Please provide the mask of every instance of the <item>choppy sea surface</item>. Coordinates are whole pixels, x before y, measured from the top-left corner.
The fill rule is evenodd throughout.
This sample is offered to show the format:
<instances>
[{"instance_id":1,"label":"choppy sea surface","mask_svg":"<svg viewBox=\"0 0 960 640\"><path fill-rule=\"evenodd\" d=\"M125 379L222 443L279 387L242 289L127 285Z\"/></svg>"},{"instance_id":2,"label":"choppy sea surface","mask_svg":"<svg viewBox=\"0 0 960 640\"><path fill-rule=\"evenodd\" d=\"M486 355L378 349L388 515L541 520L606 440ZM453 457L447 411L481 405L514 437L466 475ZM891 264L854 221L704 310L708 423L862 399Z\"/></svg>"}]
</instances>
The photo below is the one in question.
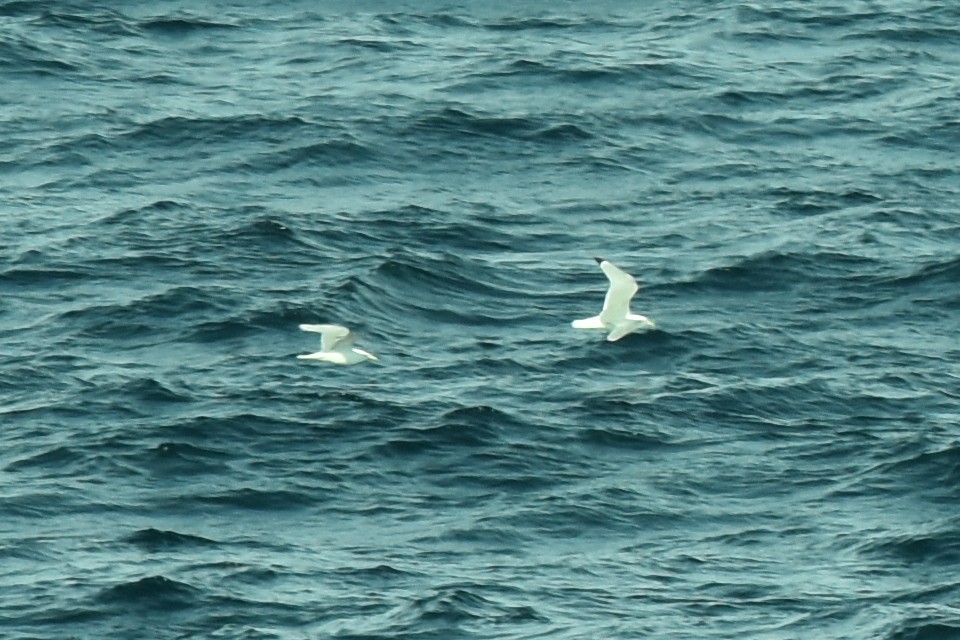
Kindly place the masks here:
<instances>
[{"instance_id":1,"label":"choppy sea surface","mask_svg":"<svg viewBox=\"0 0 960 640\"><path fill-rule=\"evenodd\" d=\"M960 4L932 1L374 2L0 2L0 636L7 638L477 639L814 638L925 640L960 638L960 115ZM633 309L654 319L658 328L610 343L569 323L598 313L607 284L593 256L610 259L642 281ZM294 358L317 348L317 336L297 330L302 322L347 324L381 360L344 368Z\"/></svg>"}]
</instances>

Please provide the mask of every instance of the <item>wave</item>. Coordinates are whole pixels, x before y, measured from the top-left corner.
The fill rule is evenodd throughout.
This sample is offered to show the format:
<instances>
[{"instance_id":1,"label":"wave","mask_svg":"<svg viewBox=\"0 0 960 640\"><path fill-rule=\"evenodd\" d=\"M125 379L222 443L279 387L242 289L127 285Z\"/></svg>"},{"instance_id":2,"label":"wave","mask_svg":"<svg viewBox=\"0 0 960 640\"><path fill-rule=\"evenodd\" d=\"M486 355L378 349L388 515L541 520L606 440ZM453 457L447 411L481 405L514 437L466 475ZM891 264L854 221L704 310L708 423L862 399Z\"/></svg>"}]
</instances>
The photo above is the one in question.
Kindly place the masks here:
<instances>
[{"instance_id":1,"label":"wave","mask_svg":"<svg viewBox=\"0 0 960 640\"><path fill-rule=\"evenodd\" d=\"M344 37L337 40L335 45L340 45L374 51L380 53L392 53L402 51L407 51L422 48L424 45L414 40L394 37L385 38L384 37Z\"/></svg>"},{"instance_id":2,"label":"wave","mask_svg":"<svg viewBox=\"0 0 960 640\"><path fill-rule=\"evenodd\" d=\"M363 313L391 330L397 318L416 318L442 324L458 323L465 326L497 325L528 314L528 309L505 305L503 301L522 296L544 306L558 297L551 293L538 293L536 289L504 278L493 265L477 257L465 257L449 251L440 254L399 249L392 249L378 257L375 266L367 270L360 270L327 287L327 298ZM458 224L436 226L424 225L424 236L454 235ZM494 246L497 242L494 235L486 246ZM475 239L476 244L483 245L482 236ZM471 242L467 237L459 241ZM470 225L458 225L465 229ZM412 233L409 229L400 233Z\"/></svg>"},{"instance_id":3,"label":"wave","mask_svg":"<svg viewBox=\"0 0 960 640\"><path fill-rule=\"evenodd\" d=\"M338 635L353 638L393 637L409 634L412 628L419 635L449 635L450 629L487 622L497 626L545 623L548 617L536 611L533 607L513 604L510 597L506 602L502 586L495 589L483 584L466 582L454 583L431 589L426 593L402 600L378 615L368 616L339 625L342 630Z\"/></svg>"},{"instance_id":4,"label":"wave","mask_svg":"<svg viewBox=\"0 0 960 640\"><path fill-rule=\"evenodd\" d=\"M673 438L654 429L642 431L630 427L639 415L643 413L644 408L643 404L624 401L613 400L599 403L599 407L586 403L580 408L596 420L618 420L623 427L593 427L585 429L580 436L584 444L595 447L610 448L621 450L631 450L647 451L664 448L673 444Z\"/></svg>"},{"instance_id":5,"label":"wave","mask_svg":"<svg viewBox=\"0 0 960 640\"><path fill-rule=\"evenodd\" d=\"M438 111L420 117L411 127L411 131L417 134L441 132L448 132L460 136L465 135L503 137L508 138L521 138L540 128L538 124L534 119L525 117L492 117L477 115L456 107L446 107Z\"/></svg>"},{"instance_id":6,"label":"wave","mask_svg":"<svg viewBox=\"0 0 960 640\"><path fill-rule=\"evenodd\" d=\"M877 536L856 546L857 553L869 558L875 558L884 562L891 562L901 566L911 566L926 565L932 568L947 565L953 565L960 562L960 547L957 543L954 533L955 529L947 529L937 532L919 532L905 533L894 536Z\"/></svg>"},{"instance_id":7,"label":"wave","mask_svg":"<svg viewBox=\"0 0 960 640\"><path fill-rule=\"evenodd\" d=\"M122 383L117 389L110 389L107 395L114 397L118 394L126 398L128 402L135 404L145 403L152 404L179 403L187 403L193 400L193 395L183 389L178 390L153 378L147 377L138 378Z\"/></svg>"},{"instance_id":8,"label":"wave","mask_svg":"<svg viewBox=\"0 0 960 640\"><path fill-rule=\"evenodd\" d=\"M115 605L131 606L163 613L168 613L198 607L203 591L188 584L157 575L116 585L101 591L97 598L100 602Z\"/></svg>"},{"instance_id":9,"label":"wave","mask_svg":"<svg viewBox=\"0 0 960 640\"><path fill-rule=\"evenodd\" d=\"M270 173L295 168L324 168L332 166L338 167L359 162L370 162L381 159L375 148L359 141L355 136L342 135L338 138L294 146L285 149L259 154L236 166L257 173Z\"/></svg>"},{"instance_id":10,"label":"wave","mask_svg":"<svg viewBox=\"0 0 960 640\"><path fill-rule=\"evenodd\" d=\"M729 265L708 268L689 284L693 286L739 291L765 291L794 288L799 284L808 284L816 282L843 281L851 282L864 281L877 277L885 265L877 259L857 254L826 250L800 251L767 250L756 254L739 257Z\"/></svg>"},{"instance_id":11,"label":"wave","mask_svg":"<svg viewBox=\"0 0 960 640\"><path fill-rule=\"evenodd\" d=\"M0 56L5 62L6 73L16 76L20 75L35 76L47 76L62 77L79 74L84 71L84 63L80 60L69 59L63 49L56 48L53 43L46 44L34 39L29 39L23 36L15 36L1 35L0 40Z\"/></svg>"},{"instance_id":12,"label":"wave","mask_svg":"<svg viewBox=\"0 0 960 640\"><path fill-rule=\"evenodd\" d=\"M507 216L501 217L474 211L466 215L450 209L442 209L413 204L406 204L395 208L370 210L337 215L331 220L320 218L310 223L318 226L317 239L339 244L349 253L355 252L357 247L372 241L386 247L385 255L380 259L417 260L423 255L405 247L419 246L497 252L507 250L515 245L515 237L510 228L514 224ZM464 208L468 210L475 207L468 204Z\"/></svg>"},{"instance_id":13,"label":"wave","mask_svg":"<svg viewBox=\"0 0 960 640\"><path fill-rule=\"evenodd\" d=\"M85 457L73 448L65 446L58 446L39 453L15 460L4 467L5 471L14 472L37 469L62 469L79 464Z\"/></svg>"},{"instance_id":14,"label":"wave","mask_svg":"<svg viewBox=\"0 0 960 640\"><path fill-rule=\"evenodd\" d=\"M227 297L216 287L204 288L185 285L172 287L164 291L125 302L106 304L89 304L81 308L67 311L60 315L60 320L68 325L75 327L73 333L88 337L113 340L148 339L148 343L160 341L163 329L179 331L184 317L203 318L208 315L220 315L231 306Z\"/></svg>"},{"instance_id":15,"label":"wave","mask_svg":"<svg viewBox=\"0 0 960 640\"><path fill-rule=\"evenodd\" d=\"M167 199L159 199L137 207L125 208L115 212L107 214L99 220L98 224L113 226L123 226L132 225L142 221L144 216L156 214L162 216L176 213L193 211L191 205L183 200Z\"/></svg>"},{"instance_id":16,"label":"wave","mask_svg":"<svg viewBox=\"0 0 960 640\"><path fill-rule=\"evenodd\" d=\"M880 279L881 284L898 288L908 288L914 290L931 287L938 291L947 291L946 287L960 281L960 257L949 257L940 259L931 260L917 267L909 274Z\"/></svg>"},{"instance_id":17,"label":"wave","mask_svg":"<svg viewBox=\"0 0 960 640\"><path fill-rule=\"evenodd\" d=\"M440 416L435 424L415 426L393 431L389 440L383 445L381 452L385 455L419 455L431 452L468 449L495 444L499 439L501 434L512 428L517 428L524 423L506 412L485 405L479 405L470 407L460 407L449 410Z\"/></svg>"},{"instance_id":18,"label":"wave","mask_svg":"<svg viewBox=\"0 0 960 640\"><path fill-rule=\"evenodd\" d=\"M179 533L174 531L151 528L139 530L123 538L123 541L152 552L199 547L212 547L220 544L213 540L200 536Z\"/></svg>"},{"instance_id":19,"label":"wave","mask_svg":"<svg viewBox=\"0 0 960 640\"><path fill-rule=\"evenodd\" d=\"M614 85L626 82L652 90L677 89L691 88L712 79L710 70L666 53L650 52L641 60L600 62L587 58L572 56L548 60L517 59L491 73L492 76L519 76L530 82L546 83L552 86L556 82L568 83L586 90L595 85ZM667 113L666 118L673 120Z\"/></svg>"},{"instance_id":20,"label":"wave","mask_svg":"<svg viewBox=\"0 0 960 640\"><path fill-rule=\"evenodd\" d=\"M843 188L834 190L822 189L802 189L784 186L780 186L766 190L764 195L774 201L778 210L803 215L814 215L847 209L853 207L874 205L884 201L881 196L863 189L851 188Z\"/></svg>"},{"instance_id":21,"label":"wave","mask_svg":"<svg viewBox=\"0 0 960 640\"><path fill-rule=\"evenodd\" d=\"M297 491L289 489L259 489L251 487L244 487L236 489L209 493L197 492L166 503L162 508L177 511L197 511L202 512L212 508L239 509L257 511L279 511L298 510L317 506L320 501L315 492Z\"/></svg>"},{"instance_id":22,"label":"wave","mask_svg":"<svg viewBox=\"0 0 960 640\"><path fill-rule=\"evenodd\" d=\"M471 112L459 107L450 106L419 117L406 127L405 136L409 139L419 139L425 136L446 136L455 144L473 144L487 140L510 140L541 145L551 145L580 144L595 138L597 134L590 130L584 122L573 122L574 118L561 115L538 118L526 116L505 117L499 116L487 116Z\"/></svg>"},{"instance_id":23,"label":"wave","mask_svg":"<svg viewBox=\"0 0 960 640\"><path fill-rule=\"evenodd\" d=\"M209 32L237 29L240 25L235 22L219 21L196 15L181 14L175 17L162 17L143 20L136 23L137 27L148 33L155 35L181 37L201 33L205 34Z\"/></svg>"},{"instance_id":24,"label":"wave","mask_svg":"<svg viewBox=\"0 0 960 640\"><path fill-rule=\"evenodd\" d=\"M110 139L112 144L129 143L139 149L143 145L175 148L179 151L194 147L202 147L205 153L209 153L209 146L215 144L227 144L231 146L239 139L270 142L279 137L286 139L308 139L325 132L323 127L318 128L314 123L299 116L276 116L260 113L245 113L236 115L210 116L164 116L138 124L126 130L113 134Z\"/></svg>"},{"instance_id":25,"label":"wave","mask_svg":"<svg viewBox=\"0 0 960 640\"><path fill-rule=\"evenodd\" d=\"M159 477L179 478L224 473L228 471L229 452L219 447L194 445L187 442L166 441L160 443L148 450L140 452L133 461L141 468Z\"/></svg>"},{"instance_id":26,"label":"wave","mask_svg":"<svg viewBox=\"0 0 960 640\"><path fill-rule=\"evenodd\" d=\"M915 598L925 604L918 603L911 607L904 607L906 611L900 615L893 621L885 621L882 628L882 640L949 640L960 636L960 617L951 605L927 604L930 600L936 601L947 598L946 592L956 587L952 585L945 585L941 587L933 587L913 595L909 602L913 603ZM902 599L897 598L897 604L903 605ZM910 610L917 609L916 613Z\"/></svg>"}]
</instances>

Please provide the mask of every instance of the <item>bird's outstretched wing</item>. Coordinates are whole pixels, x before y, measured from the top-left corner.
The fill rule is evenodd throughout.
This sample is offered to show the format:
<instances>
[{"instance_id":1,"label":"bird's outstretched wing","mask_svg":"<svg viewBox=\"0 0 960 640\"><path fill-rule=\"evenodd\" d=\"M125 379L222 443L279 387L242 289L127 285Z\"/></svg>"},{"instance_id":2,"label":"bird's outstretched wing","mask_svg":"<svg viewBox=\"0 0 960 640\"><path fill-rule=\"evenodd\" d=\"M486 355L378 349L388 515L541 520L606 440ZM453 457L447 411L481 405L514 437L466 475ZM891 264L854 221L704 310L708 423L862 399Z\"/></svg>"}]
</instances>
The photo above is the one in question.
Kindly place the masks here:
<instances>
[{"instance_id":1,"label":"bird's outstretched wing","mask_svg":"<svg viewBox=\"0 0 960 640\"><path fill-rule=\"evenodd\" d=\"M608 261L600 258L595 258L608 279L610 284L600 316L604 321L614 321L624 318L629 312L629 303L639 288L634 278Z\"/></svg>"},{"instance_id":2,"label":"bird's outstretched wing","mask_svg":"<svg viewBox=\"0 0 960 640\"><path fill-rule=\"evenodd\" d=\"M321 333L321 347L323 351L331 351L340 350L348 348L353 344L354 338L349 329L341 325L327 324L300 324L299 328L304 331Z\"/></svg>"}]
</instances>

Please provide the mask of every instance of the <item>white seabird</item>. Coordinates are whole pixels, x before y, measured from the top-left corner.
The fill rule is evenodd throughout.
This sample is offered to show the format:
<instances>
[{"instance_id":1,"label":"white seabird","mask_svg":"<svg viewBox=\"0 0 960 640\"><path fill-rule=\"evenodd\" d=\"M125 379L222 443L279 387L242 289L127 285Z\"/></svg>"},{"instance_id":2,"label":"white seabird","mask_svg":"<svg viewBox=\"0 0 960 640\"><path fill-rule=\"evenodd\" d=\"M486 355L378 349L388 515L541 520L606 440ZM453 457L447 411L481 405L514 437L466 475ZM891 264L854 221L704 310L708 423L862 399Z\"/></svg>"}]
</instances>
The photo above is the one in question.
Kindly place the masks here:
<instances>
[{"instance_id":1,"label":"white seabird","mask_svg":"<svg viewBox=\"0 0 960 640\"><path fill-rule=\"evenodd\" d=\"M629 307L630 301L639 288L634 278L608 261L600 258L595 258L610 282L601 313L591 318L573 321L572 326L579 329L609 330L607 341L615 341L636 330L655 328L655 323L645 316L631 313Z\"/></svg>"},{"instance_id":2,"label":"white seabird","mask_svg":"<svg viewBox=\"0 0 960 640\"><path fill-rule=\"evenodd\" d=\"M314 359L341 365L352 365L368 360L378 361L377 357L368 352L353 346L355 337L348 328L339 325L329 324L300 324L299 328L305 331L321 333L321 351L297 356L298 359Z\"/></svg>"}]
</instances>

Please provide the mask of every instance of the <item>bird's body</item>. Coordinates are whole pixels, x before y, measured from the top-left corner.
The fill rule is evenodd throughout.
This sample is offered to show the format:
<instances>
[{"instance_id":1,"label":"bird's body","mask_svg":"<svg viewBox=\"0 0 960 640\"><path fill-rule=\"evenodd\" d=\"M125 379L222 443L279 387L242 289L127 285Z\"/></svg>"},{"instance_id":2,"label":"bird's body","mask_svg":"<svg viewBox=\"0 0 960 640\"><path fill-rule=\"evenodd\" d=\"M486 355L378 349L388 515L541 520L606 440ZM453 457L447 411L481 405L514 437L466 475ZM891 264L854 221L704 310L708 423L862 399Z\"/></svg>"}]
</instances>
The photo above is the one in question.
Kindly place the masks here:
<instances>
[{"instance_id":1,"label":"bird's body","mask_svg":"<svg viewBox=\"0 0 960 640\"><path fill-rule=\"evenodd\" d=\"M600 258L595 258L610 282L602 310L599 315L585 319L573 321L572 326L578 329L608 330L607 341L615 341L637 330L647 328L655 328L655 323L645 316L631 313L629 307L630 301L639 288L634 278L608 261Z\"/></svg>"},{"instance_id":2,"label":"bird's body","mask_svg":"<svg viewBox=\"0 0 960 640\"><path fill-rule=\"evenodd\" d=\"M302 324L298 326L302 330L321 334L321 351L297 356L298 359L307 359L318 360L340 365L351 365L370 360L377 361L377 357L366 351L352 346L355 338L348 328L339 325L327 324Z\"/></svg>"}]
</instances>

